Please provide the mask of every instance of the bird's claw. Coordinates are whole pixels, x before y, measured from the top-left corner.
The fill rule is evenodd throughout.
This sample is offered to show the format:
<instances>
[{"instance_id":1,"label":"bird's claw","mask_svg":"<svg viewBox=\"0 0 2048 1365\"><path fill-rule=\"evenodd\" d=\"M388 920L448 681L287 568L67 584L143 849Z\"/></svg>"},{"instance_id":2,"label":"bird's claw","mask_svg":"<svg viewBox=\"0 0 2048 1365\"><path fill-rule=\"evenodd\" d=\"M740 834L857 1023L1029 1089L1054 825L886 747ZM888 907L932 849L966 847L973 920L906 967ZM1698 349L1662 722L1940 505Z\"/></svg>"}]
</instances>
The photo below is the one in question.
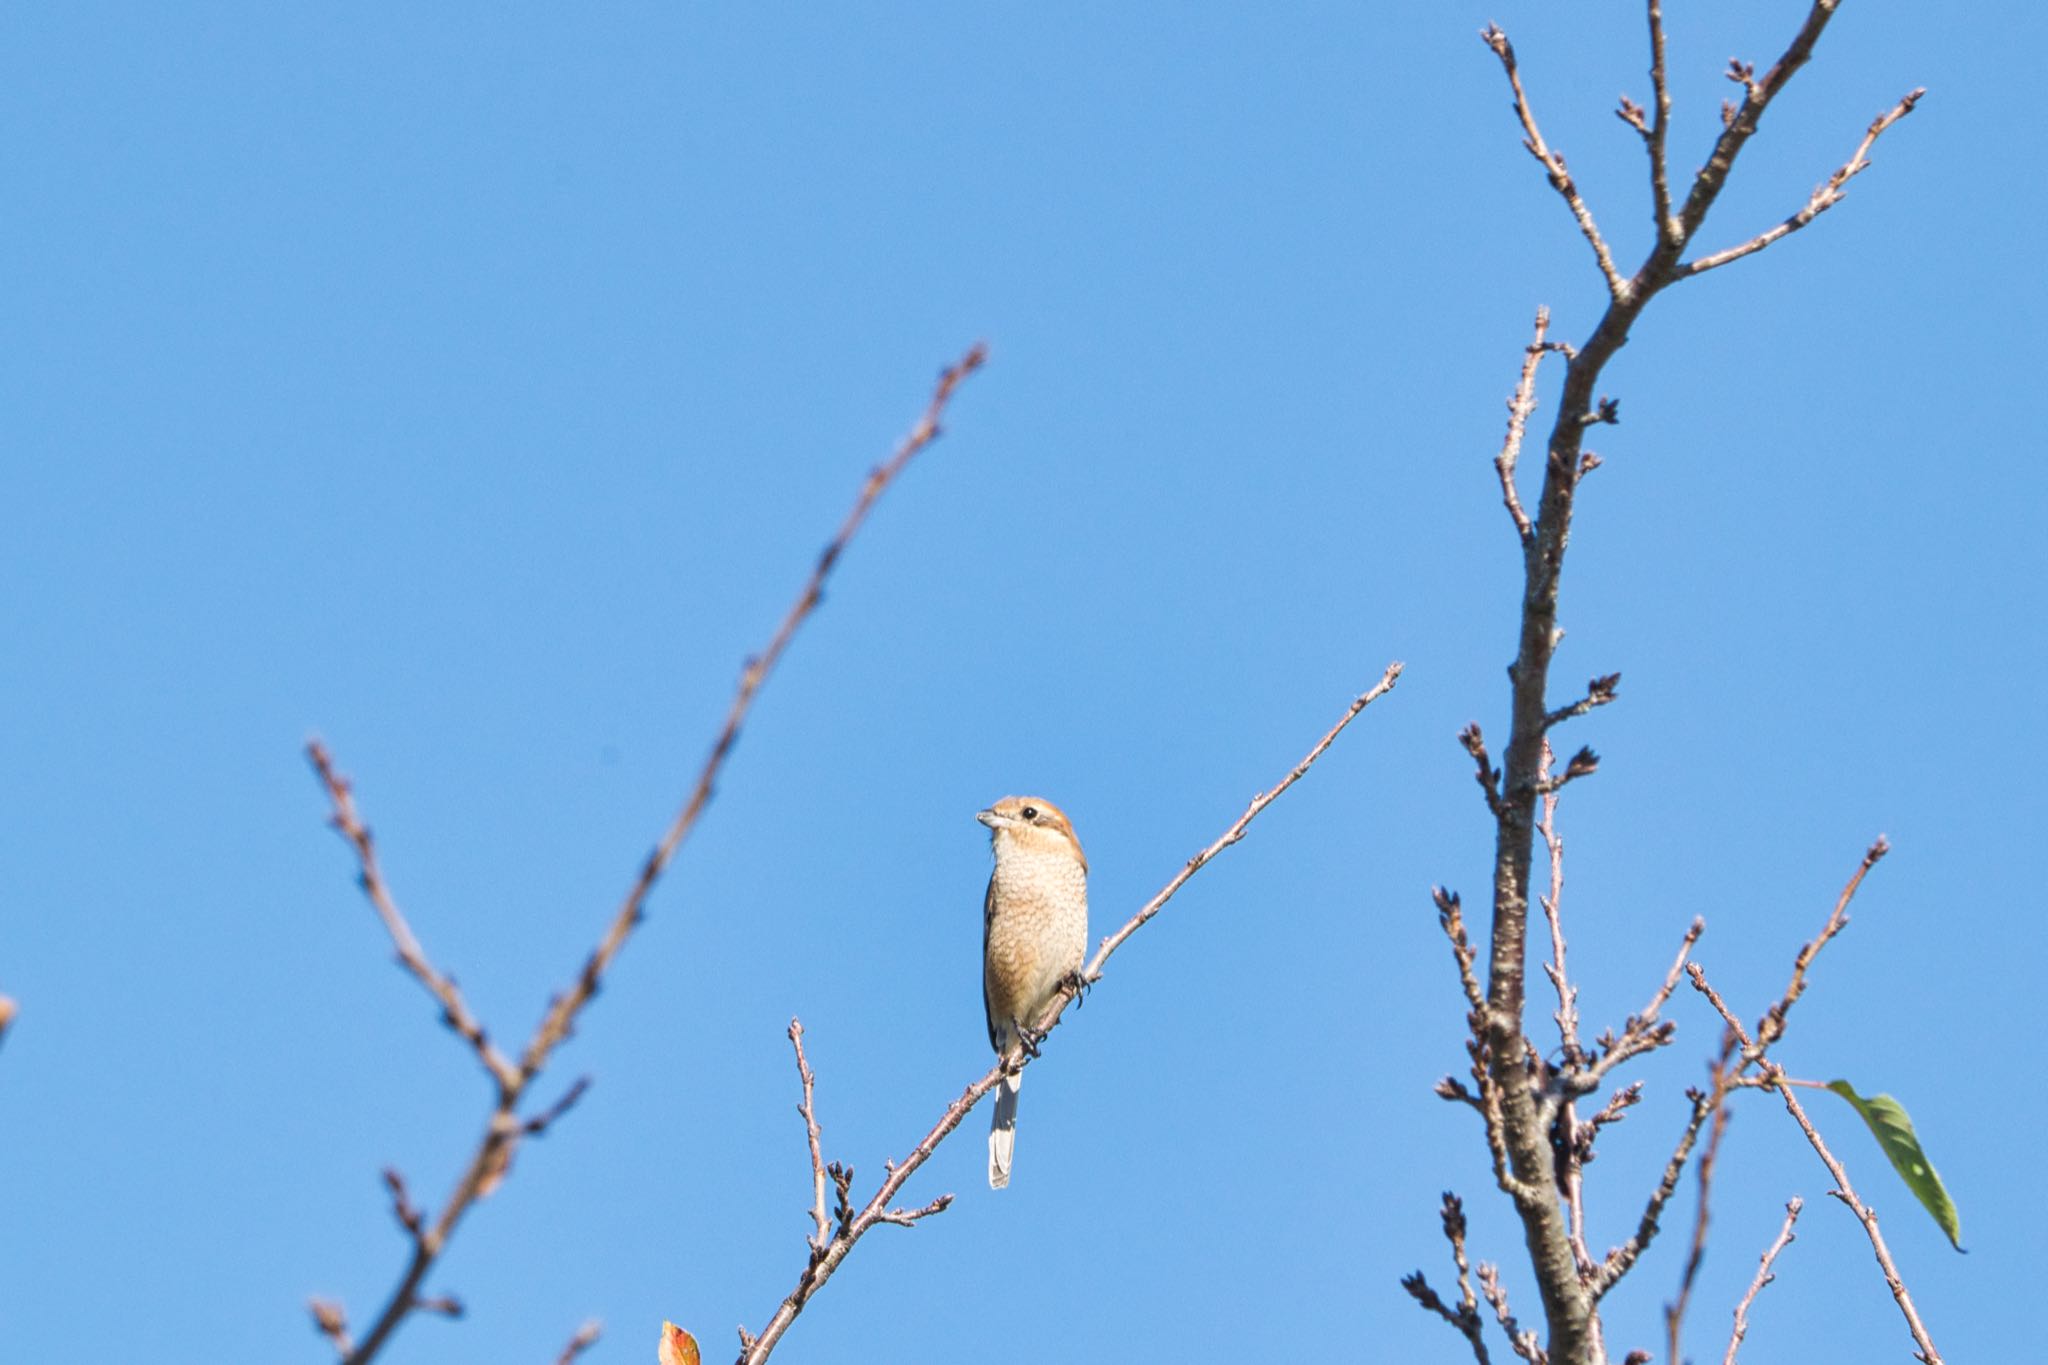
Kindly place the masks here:
<instances>
[{"instance_id":1,"label":"bird's claw","mask_svg":"<svg viewBox=\"0 0 2048 1365\"><path fill-rule=\"evenodd\" d=\"M1017 1037L1022 1051L1033 1059L1039 1058L1039 1046L1047 1036L1046 1031L1037 1029L1020 1021L1016 1026Z\"/></svg>"},{"instance_id":2,"label":"bird's claw","mask_svg":"<svg viewBox=\"0 0 2048 1365\"><path fill-rule=\"evenodd\" d=\"M1062 979L1062 986L1070 991L1077 1008L1085 1004L1085 997L1093 982L1079 968Z\"/></svg>"}]
</instances>

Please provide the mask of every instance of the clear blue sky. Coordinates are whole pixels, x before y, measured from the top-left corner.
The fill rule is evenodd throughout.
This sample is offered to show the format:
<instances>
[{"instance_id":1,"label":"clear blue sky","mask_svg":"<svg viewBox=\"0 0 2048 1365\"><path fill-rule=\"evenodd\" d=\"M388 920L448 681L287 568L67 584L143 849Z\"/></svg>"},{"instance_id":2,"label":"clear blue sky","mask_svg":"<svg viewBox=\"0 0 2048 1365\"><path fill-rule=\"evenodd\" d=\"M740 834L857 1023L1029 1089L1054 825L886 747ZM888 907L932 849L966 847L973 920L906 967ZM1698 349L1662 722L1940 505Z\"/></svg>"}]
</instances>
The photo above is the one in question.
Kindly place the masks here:
<instances>
[{"instance_id":1,"label":"clear blue sky","mask_svg":"<svg viewBox=\"0 0 2048 1365\"><path fill-rule=\"evenodd\" d=\"M871 1184L987 1061L977 977L987 801L1028 790L1064 804L1092 856L1097 933L1122 920L1398 657L1403 685L1137 940L1030 1076L1013 1188L986 1191L979 1117L910 1190L961 1195L942 1219L874 1234L796 1327L779 1360L1467 1359L1396 1285L1417 1265L1445 1277L1437 1192L1467 1194L1478 1256L1520 1260L1471 1118L1428 1093L1461 1059L1462 1007L1427 892L1438 881L1483 900L1490 837L1456 729L1503 725L1518 562L1489 464L1534 306L1581 338L1600 300L1588 253L1519 141L1482 23L1508 26L1542 115L1625 257L1643 250L1649 219L1639 152L1612 99L1649 93L1636 6L1376 5L17 5L0 22L7 361L0 369L0 829L0 986L23 1010L0 1052L0 1357L30 1365L124 1353L163 1362L326 1360L301 1305L318 1292L367 1317L403 1255L376 1173L389 1162L438 1200L489 1107L483 1078L390 957L299 751L318 732L353 775L412 923L499 1035L521 1039L599 931L700 761L731 687L859 484L969 341L992 344L941 445L889 496L760 705L713 808L557 1070L596 1085L469 1224L430 1287L467 1300L467 1322L414 1321L391 1362L546 1360L586 1316L609 1326L593 1361L645 1361L666 1315L723 1359L794 1282L808 1181L784 1024L807 1023L828 1150ZM1839 210L1778 248L1661 299L1607 376L1625 423L1600 432L1566 580L1560 686L1619 669L1624 701L1572 727L1606 762L1565 804L1574 946L1593 1025L1639 1006L1693 914L1710 921L1699 957L1748 1016L1762 1008L1873 834L1896 843L1795 1017L1783 1061L1905 1100L1962 1208L1968 1257L1954 1255L1833 1099L1816 1100L1951 1360L2008 1358L2039 1273L2043 1196L2019 1155L2047 1121L2023 1038L2040 992L2041 539L2038 8L2009 2L1951 11L1853 1L1757 142L1704 237L1727 245L1790 212L1905 89L1931 88ZM1731 1306L1792 1193L1809 1208L1745 1359L1905 1359L1908 1341L1855 1225L1781 1112L1749 1095L1732 1129L1690 1352L1718 1359ZM1590 1171L1596 1242L1630 1229L1718 1031L1689 995L1645 1099ZM1705 154L1731 53L1767 61L1804 6L1670 4L1680 167ZM1674 1236L1608 1304L1615 1346L1657 1346L1691 1197Z\"/></svg>"}]
</instances>

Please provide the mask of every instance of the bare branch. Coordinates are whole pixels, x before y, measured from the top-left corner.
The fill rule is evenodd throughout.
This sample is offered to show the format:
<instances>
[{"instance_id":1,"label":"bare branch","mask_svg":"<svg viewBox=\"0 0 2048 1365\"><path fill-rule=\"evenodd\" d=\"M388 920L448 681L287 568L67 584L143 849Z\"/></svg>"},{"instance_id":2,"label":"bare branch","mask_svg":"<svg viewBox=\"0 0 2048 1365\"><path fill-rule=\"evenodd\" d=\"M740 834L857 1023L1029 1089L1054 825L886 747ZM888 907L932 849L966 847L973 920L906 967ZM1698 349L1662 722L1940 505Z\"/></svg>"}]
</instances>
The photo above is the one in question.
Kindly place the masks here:
<instances>
[{"instance_id":1,"label":"bare branch","mask_svg":"<svg viewBox=\"0 0 2048 1365\"><path fill-rule=\"evenodd\" d=\"M1803 1200L1795 1196L1786 1204L1786 1215L1777 1237L1762 1255L1757 1273L1747 1291L1735 1308L1732 1332L1722 1365L1736 1365L1739 1349L1748 1329L1748 1311L1764 1287L1775 1279L1772 1269L1775 1259L1795 1238L1793 1227L1803 1207Z\"/></svg>"},{"instance_id":2,"label":"bare branch","mask_svg":"<svg viewBox=\"0 0 2048 1365\"><path fill-rule=\"evenodd\" d=\"M1840 1162L1833 1156L1805 1112L1778 1064L1767 1060L1760 1064L1766 1080L1780 1094L1785 1106L1835 1181L1836 1188L1830 1193L1847 1205L1862 1224L1887 1284L1904 1317L1918 1349L1917 1357L1927 1365L1941 1365L1942 1359L1919 1316L1881 1234L1875 1213L1859 1200Z\"/></svg>"},{"instance_id":3,"label":"bare branch","mask_svg":"<svg viewBox=\"0 0 2048 1365\"><path fill-rule=\"evenodd\" d=\"M953 1196L945 1195L918 1209L899 1208L893 1203L904 1185L1012 1067L1030 1065L1032 1053L1017 1059L999 1059L955 1099L904 1160L887 1164L884 1181L862 1207L854 1211L846 1199L852 1172L836 1163L826 1169L840 1186L840 1211L836 1228L822 1253L815 1249L793 1288L758 1336L741 1328L742 1350L738 1365L762 1365L819 1288L823 1287L866 1233L880 1222L907 1226L947 1208ZM1390 664L1377 684L1351 702L1344 714L1278 784L1254 797L1244 813L1220 836L1195 856L1115 933L1104 940L1091 961L1070 979L1043 1012L1034 1031L1043 1038L1059 1025L1066 1005L1080 988L1099 979L1108 957L1163 907L1186 881L1225 849L1242 839L1253 819L1306 773L1357 715L1394 686L1403 666Z\"/></svg>"},{"instance_id":4,"label":"bare branch","mask_svg":"<svg viewBox=\"0 0 2048 1365\"><path fill-rule=\"evenodd\" d=\"M1881 134L1912 111L1926 92L1923 87L1908 93L1889 110L1873 121L1852 157L1832 174L1827 181L1815 189L1804 206L1783 221L1741 244L1688 262L1678 268L1677 278L1689 278L1755 253L1811 223L1814 219L1846 198L1847 183L1871 165L1868 155Z\"/></svg>"},{"instance_id":5,"label":"bare branch","mask_svg":"<svg viewBox=\"0 0 2048 1365\"><path fill-rule=\"evenodd\" d=\"M1490 24L1481 37L1500 60L1511 86L1516 112L1525 133L1524 147L1543 165L1550 182L1566 202L1584 236L1592 248L1602 274L1613 297L1620 299L1628 295L1629 285L1616 268L1611 253L1567 168L1563 156L1548 146L1539 129L1520 79L1513 48L1504 32Z\"/></svg>"},{"instance_id":6,"label":"bare branch","mask_svg":"<svg viewBox=\"0 0 2048 1365\"><path fill-rule=\"evenodd\" d=\"M598 988L604 974L644 914L645 899L700 817L757 695L803 622L820 604L824 582L878 499L916 455L938 438L943 411L961 382L985 362L986 348L977 345L943 373L920 419L888 460L871 471L853 505L764 650L746 664L722 728L687 800L642 868L627 897L569 989L553 999L516 1065L491 1043L454 985L430 965L385 885L368 829L356 813L350 788L317 740L307 750L334 807L333 823L356 851L362 885L398 950L400 960L442 1005L447 1022L476 1052L497 1083L497 1097L484 1132L450 1195L431 1219L415 1210L410 1254L400 1279L363 1341L342 1352L344 1365L368 1365L407 1316L415 1312L460 1310L452 1298L422 1299L421 1286L465 1214L503 1182L521 1139L541 1134L584 1094L588 1081L579 1081L554 1105L529 1121L517 1116L526 1092Z\"/></svg>"},{"instance_id":7,"label":"bare branch","mask_svg":"<svg viewBox=\"0 0 2048 1365\"><path fill-rule=\"evenodd\" d=\"M1780 1000L1771 1006L1758 1026L1757 1040L1759 1048L1767 1048L1783 1036L1788 1012L1804 992L1806 973L1817 955L1848 923L1848 908L1865 876L1890 851L1888 842L1881 834L1868 848L1859 866L1846 883L1827 922L1818 936L1803 947L1796 958L1791 978Z\"/></svg>"},{"instance_id":8,"label":"bare branch","mask_svg":"<svg viewBox=\"0 0 2048 1365\"><path fill-rule=\"evenodd\" d=\"M1400 661L1389 664L1376 684L1353 700L1338 721L1274 787L1255 796L1238 820L1211 844L1195 855L1171 881L1113 934L1106 938L1080 975L1085 984L1099 980L1106 961L1129 936L1160 911L1185 882L1222 851L1242 839L1249 825L1262 811L1301 778L1363 709L1393 689L1405 666ZM1070 990L1056 1000L1052 1019L1072 995Z\"/></svg>"}]
</instances>

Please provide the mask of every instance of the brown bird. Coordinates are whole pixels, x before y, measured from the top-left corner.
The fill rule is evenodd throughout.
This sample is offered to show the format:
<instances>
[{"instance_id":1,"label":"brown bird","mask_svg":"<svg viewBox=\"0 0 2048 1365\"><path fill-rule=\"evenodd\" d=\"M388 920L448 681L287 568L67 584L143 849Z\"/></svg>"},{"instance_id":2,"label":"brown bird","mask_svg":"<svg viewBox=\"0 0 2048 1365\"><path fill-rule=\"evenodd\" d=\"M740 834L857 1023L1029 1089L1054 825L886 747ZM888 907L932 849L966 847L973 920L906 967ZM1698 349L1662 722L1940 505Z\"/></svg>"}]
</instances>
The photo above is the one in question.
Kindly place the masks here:
<instances>
[{"instance_id":1,"label":"brown bird","mask_svg":"<svg viewBox=\"0 0 2048 1365\"><path fill-rule=\"evenodd\" d=\"M985 899L984 942L984 999L990 1042L999 1057L1008 1062L1037 1041L1033 1028L1065 980L1074 976L1083 964L1087 941L1086 859L1066 815L1042 797L1008 797L977 813L977 819L990 828L994 866ZM992 1189L1007 1187L1012 1169L1020 1072L1011 1070L999 1081L989 1142L989 1182Z\"/></svg>"}]
</instances>

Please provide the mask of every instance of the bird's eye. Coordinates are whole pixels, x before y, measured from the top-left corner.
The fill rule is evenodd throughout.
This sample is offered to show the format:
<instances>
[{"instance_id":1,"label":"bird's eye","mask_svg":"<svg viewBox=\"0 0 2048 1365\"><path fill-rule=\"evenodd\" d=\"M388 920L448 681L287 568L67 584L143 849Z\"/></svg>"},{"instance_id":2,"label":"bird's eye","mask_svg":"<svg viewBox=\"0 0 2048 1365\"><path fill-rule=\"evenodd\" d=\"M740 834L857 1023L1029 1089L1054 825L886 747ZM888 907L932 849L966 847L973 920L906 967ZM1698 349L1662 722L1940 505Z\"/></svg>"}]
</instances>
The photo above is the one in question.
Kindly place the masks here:
<instances>
[{"instance_id":1,"label":"bird's eye","mask_svg":"<svg viewBox=\"0 0 2048 1365\"><path fill-rule=\"evenodd\" d=\"M1040 813L1037 807L1028 805L1023 807L1021 813L1022 817L1028 821L1036 821Z\"/></svg>"}]
</instances>

